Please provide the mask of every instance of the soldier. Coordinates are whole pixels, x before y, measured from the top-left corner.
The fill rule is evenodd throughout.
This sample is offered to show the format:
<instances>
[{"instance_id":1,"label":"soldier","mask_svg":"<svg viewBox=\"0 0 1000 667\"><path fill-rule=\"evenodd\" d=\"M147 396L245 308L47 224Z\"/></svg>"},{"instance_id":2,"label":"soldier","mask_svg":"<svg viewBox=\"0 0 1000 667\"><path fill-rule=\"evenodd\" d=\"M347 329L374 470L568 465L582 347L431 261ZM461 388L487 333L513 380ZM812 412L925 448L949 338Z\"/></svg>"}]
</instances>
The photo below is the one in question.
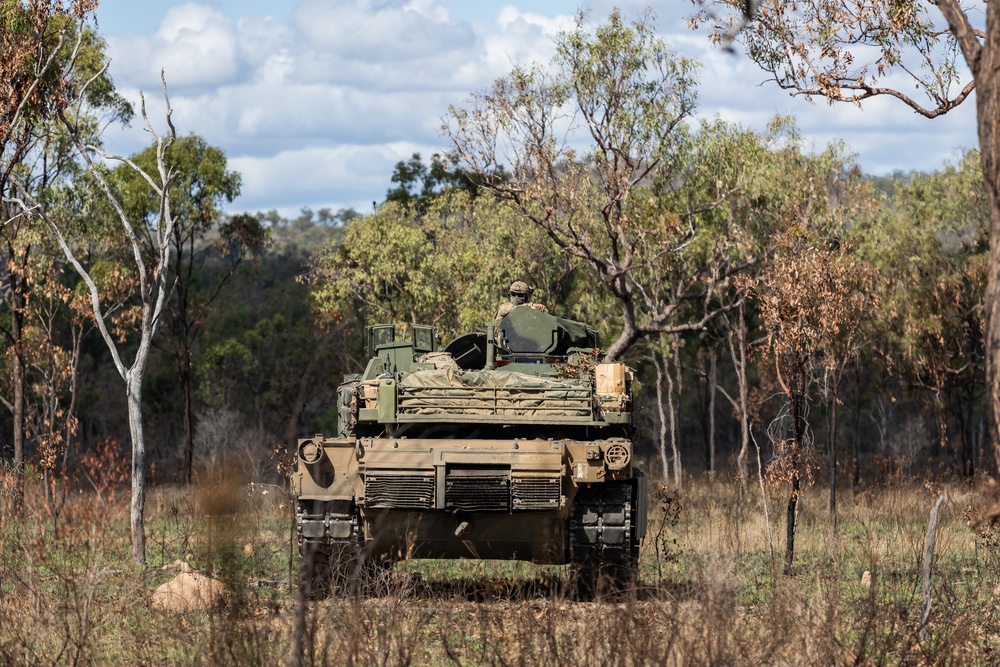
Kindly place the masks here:
<instances>
[{"instance_id":1,"label":"soldier","mask_svg":"<svg viewBox=\"0 0 1000 667\"><path fill-rule=\"evenodd\" d=\"M529 301L534 290L524 281L514 281L509 287L508 292L510 301L502 303L499 307L494 320L494 329L499 328L500 323L516 306L527 305L534 309L546 312L547 310L543 304L535 303Z\"/></svg>"}]
</instances>

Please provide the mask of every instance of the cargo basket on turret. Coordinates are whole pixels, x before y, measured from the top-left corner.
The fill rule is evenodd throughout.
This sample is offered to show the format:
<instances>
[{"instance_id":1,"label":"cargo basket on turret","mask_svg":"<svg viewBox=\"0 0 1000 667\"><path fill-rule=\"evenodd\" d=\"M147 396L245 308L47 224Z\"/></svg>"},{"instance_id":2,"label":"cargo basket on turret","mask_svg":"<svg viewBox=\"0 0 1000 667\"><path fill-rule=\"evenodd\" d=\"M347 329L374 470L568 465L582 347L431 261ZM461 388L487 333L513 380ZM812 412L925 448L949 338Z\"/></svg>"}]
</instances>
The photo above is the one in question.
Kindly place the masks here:
<instances>
[{"instance_id":1,"label":"cargo basket on turret","mask_svg":"<svg viewBox=\"0 0 1000 667\"><path fill-rule=\"evenodd\" d=\"M554 423L591 422L594 415L594 399L590 383L576 379L552 378L521 373L491 373L478 371L428 370L410 374L399 383L397 399L397 418L401 421L416 421L423 416L438 420L444 415L475 416L489 422L491 417L499 421L509 421L511 417L531 417Z\"/></svg>"}]
</instances>

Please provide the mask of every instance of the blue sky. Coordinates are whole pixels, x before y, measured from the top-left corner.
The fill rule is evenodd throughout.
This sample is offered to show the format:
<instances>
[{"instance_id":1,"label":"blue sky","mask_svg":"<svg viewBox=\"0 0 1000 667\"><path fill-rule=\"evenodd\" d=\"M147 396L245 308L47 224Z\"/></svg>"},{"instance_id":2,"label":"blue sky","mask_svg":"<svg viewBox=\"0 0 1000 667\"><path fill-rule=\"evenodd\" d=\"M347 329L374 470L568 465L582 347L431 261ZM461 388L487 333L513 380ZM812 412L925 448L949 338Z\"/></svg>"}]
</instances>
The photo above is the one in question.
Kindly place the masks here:
<instances>
[{"instance_id":1,"label":"blue sky","mask_svg":"<svg viewBox=\"0 0 1000 667\"><path fill-rule=\"evenodd\" d=\"M176 125L181 133L197 133L226 151L231 167L243 173L243 195L226 209L234 211L275 209L293 216L301 207L367 210L373 200L383 200L394 164L419 151L425 158L448 147L436 132L449 104L460 104L470 92L483 89L517 62L546 61L551 54L553 36L570 21L579 4L568 0L285 0L233 0L197 2L101 0L97 15L100 31L108 42L112 77L125 96L136 101L140 90L146 93L153 122L162 124L159 72L165 70ZM793 114L808 144L818 151L834 140L845 140L867 172L939 168L961 148L975 145L974 100L939 120L924 120L889 98L871 101L862 111L846 105L811 104L763 82L765 75L744 57L722 53L710 45L706 34L685 28L694 5L685 0L656 2L657 28L680 55L700 60L699 116L718 116L761 130L775 113ZM123 155L142 149L148 140L139 121L129 129L109 129L106 144ZM648 2L591 0L584 3L596 23L616 5L628 16L636 16Z\"/></svg>"}]
</instances>

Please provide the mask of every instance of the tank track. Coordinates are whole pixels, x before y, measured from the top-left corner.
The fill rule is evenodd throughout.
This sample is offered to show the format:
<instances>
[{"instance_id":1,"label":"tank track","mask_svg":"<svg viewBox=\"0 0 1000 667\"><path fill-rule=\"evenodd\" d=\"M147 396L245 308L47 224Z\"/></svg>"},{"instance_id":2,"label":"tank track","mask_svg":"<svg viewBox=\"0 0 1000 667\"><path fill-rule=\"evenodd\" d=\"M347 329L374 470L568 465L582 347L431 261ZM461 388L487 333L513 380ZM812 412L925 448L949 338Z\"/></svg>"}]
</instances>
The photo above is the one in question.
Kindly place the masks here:
<instances>
[{"instance_id":1,"label":"tank track","mask_svg":"<svg viewBox=\"0 0 1000 667\"><path fill-rule=\"evenodd\" d=\"M312 508L309 503L299 503L299 533L298 547L300 559L300 585L309 599L322 599L335 595L352 594L358 592L359 583L364 582L369 569L363 546L363 537L358 516L353 512L347 515L339 515ZM345 538L306 538L301 533L302 518L316 519L329 518L350 521L351 535Z\"/></svg>"},{"instance_id":2,"label":"tank track","mask_svg":"<svg viewBox=\"0 0 1000 667\"><path fill-rule=\"evenodd\" d=\"M578 595L584 598L591 598L609 592L619 592L635 583L638 565L639 543L634 486L630 480L592 485L580 489L575 498L569 533L569 559L575 566L575 578Z\"/></svg>"}]
</instances>

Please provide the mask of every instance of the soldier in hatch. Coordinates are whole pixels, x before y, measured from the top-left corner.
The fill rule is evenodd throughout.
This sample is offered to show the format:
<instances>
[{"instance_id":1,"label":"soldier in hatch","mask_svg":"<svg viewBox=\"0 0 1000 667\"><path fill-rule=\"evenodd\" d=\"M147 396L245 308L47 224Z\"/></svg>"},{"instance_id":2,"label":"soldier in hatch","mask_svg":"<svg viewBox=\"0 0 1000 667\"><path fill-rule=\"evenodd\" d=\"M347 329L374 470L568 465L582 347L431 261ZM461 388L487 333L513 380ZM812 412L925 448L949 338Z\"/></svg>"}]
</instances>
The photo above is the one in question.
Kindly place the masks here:
<instances>
[{"instance_id":1,"label":"soldier in hatch","mask_svg":"<svg viewBox=\"0 0 1000 667\"><path fill-rule=\"evenodd\" d=\"M499 307L494 320L494 329L498 328L502 320L512 311L514 307L521 305L527 305L542 312L547 312L546 307L542 304L530 302L533 290L525 281L515 281L508 288L509 302L503 302Z\"/></svg>"}]
</instances>

